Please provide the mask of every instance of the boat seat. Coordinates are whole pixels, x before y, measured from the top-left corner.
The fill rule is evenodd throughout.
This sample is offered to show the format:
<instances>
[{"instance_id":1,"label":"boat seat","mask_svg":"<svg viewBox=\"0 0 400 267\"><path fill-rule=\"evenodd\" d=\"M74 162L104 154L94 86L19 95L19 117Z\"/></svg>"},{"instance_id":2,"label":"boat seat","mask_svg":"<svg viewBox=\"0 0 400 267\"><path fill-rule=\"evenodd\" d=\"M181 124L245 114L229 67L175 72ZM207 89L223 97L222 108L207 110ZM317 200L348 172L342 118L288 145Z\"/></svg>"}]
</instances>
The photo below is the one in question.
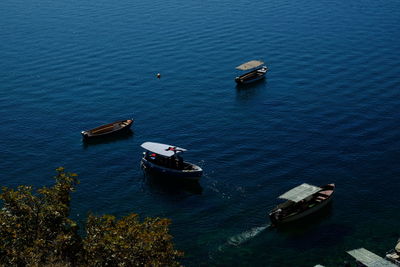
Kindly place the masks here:
<instances>
[{"instance_id":1,"label":"boat seat","mask_svg":"<svg viewBox=\"0 0 400 267\"><path fill-rule=\"evenodd\" d=\"M386 256L393 259L397 259L396 260L400 258L400 254L399 256L397 253L389 253L391 254L387 254Z\"/></svg>"},{"instance_id":2,"label":"boat seat","mask_svg":"<svg viewBox=\"0 0 400 267\"><path fill-rule=\"evenodd\" d=\"M333 191L326 190L325 191L321 191L317 193L321 195L330 196L332 192Z\"/></svg>"}]
</instances>

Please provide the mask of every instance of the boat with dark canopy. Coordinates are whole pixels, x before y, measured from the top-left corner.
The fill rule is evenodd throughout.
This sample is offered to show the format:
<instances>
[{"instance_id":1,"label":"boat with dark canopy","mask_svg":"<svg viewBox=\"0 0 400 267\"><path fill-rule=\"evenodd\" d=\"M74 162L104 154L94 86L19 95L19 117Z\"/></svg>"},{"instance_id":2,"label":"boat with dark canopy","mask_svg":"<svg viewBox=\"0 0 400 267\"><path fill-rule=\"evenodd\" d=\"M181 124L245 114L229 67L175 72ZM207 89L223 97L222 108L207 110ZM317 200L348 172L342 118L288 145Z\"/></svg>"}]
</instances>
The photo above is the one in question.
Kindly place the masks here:
<instances>
[{"instance_id":1,"label":"boat with dark canopy","mask_svg":"<svg viewBox=\"0 0 400 267\"><path fill-rule=\"evenodd\" d=\"M118 121L100 126L90 130L84 131L81 132L82 136L83 136L84 140L90 140L99 139L107 137L114 136L122 134L129 132L130 128L133 123L133 119L127 119L129 120L124 120Z\"/></svg>"},{"instance_id":2,"label":"boat with dark canopy","mask_svg":"<svg viewBox=\"0 0 400 267\"><path fill-rule=\"evenodd\" d=\"M166 176L174 178L192 180L199 180L203 173L202 168L192 163L183 160L181 153L182 153L188 150L180 147L152 142L145 142L140 146L147 151L143 153L143 157L141 161L141 165L144 170L155 175Z\"/></svg>"},{"instance_id":3,"label":"boat with dark canopy","mask_svg":"<svg viewBox=\"0 0 400 267\"><path fill-rule=\"evenodd\" d=\"M268 69L264 64L264 62L256 60L253 60L236 67L237 70L243 71L247 71L247 72L241 75L236 77L235 80L238 84L245 84L257 81L265 77L266 72L267 73Z\"/></svg>"},{"instance_id":4,"label":"boat with dark canopy","mask_svg":"<svg viewBox=\"0 0 400 267\"><path fill-rule=\"evenodd\" d=\"M319 187L311 185L305 183L298 186L279 196L278 198L288 200L285 202L280 204L272 210L269 214L269 216L273 227L285 223L300 219L317 211L321 209L326 206L332 199L335 188L335 184L330 184L323 186Z\"/></svg>"}]
</instances>

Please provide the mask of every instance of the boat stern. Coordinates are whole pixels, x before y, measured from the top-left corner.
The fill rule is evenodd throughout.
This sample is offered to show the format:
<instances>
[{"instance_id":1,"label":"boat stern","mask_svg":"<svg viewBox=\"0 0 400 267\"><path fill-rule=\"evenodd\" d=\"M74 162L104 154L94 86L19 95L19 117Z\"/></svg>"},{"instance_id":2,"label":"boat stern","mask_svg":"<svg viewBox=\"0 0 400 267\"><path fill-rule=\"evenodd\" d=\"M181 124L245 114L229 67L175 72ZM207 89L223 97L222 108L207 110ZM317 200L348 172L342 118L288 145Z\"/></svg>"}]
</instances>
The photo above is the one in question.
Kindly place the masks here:
<instances>
[{"instance_id":1,"label":"boat stern","mask_svg":"<svg viewBox=\"0 0 400 267\"><path fill-rule=\"evenodd\" d=\"M281 211L283 210L279 209L276 209L272 210L272 211L268 213L269 219L270 217L271 226L275 226L278 225L281 218Z\"/></svg>"}]
</instances>

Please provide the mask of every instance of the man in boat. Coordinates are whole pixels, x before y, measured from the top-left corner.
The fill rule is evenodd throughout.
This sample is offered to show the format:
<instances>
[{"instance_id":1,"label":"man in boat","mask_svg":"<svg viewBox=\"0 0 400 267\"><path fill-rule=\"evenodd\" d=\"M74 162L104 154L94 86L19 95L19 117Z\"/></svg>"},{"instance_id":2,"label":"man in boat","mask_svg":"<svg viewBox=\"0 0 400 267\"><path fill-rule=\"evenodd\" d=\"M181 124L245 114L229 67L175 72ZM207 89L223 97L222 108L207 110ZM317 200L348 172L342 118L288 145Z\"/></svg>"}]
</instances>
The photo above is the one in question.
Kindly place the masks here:
<instances>
[{"instance_id":1,"label":"man in boat","mask_svg":"<svg viewBox=\"0 0 400 267\"><path fill-rule=\"evenodd\" d=\"M165 150L169 151L173 151L174 153L174 154L170 159L171 168L174 168L179 170L183 170L184 166L183 159L181 156L177 155L177 152L183 151L181 150L180 150L175 147L169 147Z\"/></svg>"}]
</instances>

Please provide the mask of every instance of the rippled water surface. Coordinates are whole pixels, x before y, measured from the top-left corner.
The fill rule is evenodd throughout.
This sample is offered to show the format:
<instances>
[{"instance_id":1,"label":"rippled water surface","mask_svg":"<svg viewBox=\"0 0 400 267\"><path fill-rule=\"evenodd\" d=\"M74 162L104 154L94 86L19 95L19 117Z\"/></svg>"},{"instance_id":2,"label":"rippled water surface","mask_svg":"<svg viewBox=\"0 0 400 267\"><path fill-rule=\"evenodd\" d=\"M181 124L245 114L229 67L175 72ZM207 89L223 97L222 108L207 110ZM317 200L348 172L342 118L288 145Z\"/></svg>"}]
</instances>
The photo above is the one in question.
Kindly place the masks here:
<instances>
[{"instance_id":1,"label":"rippled water surface","mask_svg":"<svg viewBox=\"0 0 400 267\"><path fill-rule=\"evenodd\" d=\"M400 234L399 198L400 122L400 2L393 0L321 0L292 1L288 0L248 1L207 0L203 1L71 0L1 0L0 5L0 154L0 185L32 184L37 186L51 184L55 168L61 166L78 173L81 181L72 203L76 220L83 222L88 212L122 215L133 212L146 216L161 216L173 219L171 230L178 248L185 250L185 265L312 266L318 263L333 267L348 259L344 251L363 246L381 255L393 246ZM338 188L332 206L316 217L279 230L269 229L266 213L277 203L276 196L303 182L319 185L334 182ZM185 157L206 170L199 186L173 184L145 178L139 165L142 150L139 145L146 140L180 145L191 150ZM135 118L134 134L123 139L84 146L79 131L122 118ZM270 69L266 80L245 88L237 88L233 80L236 74L234 67L250 59L264 59ZM162 79L154 78L159 71Z\"/></svg>"}]
</instances>

